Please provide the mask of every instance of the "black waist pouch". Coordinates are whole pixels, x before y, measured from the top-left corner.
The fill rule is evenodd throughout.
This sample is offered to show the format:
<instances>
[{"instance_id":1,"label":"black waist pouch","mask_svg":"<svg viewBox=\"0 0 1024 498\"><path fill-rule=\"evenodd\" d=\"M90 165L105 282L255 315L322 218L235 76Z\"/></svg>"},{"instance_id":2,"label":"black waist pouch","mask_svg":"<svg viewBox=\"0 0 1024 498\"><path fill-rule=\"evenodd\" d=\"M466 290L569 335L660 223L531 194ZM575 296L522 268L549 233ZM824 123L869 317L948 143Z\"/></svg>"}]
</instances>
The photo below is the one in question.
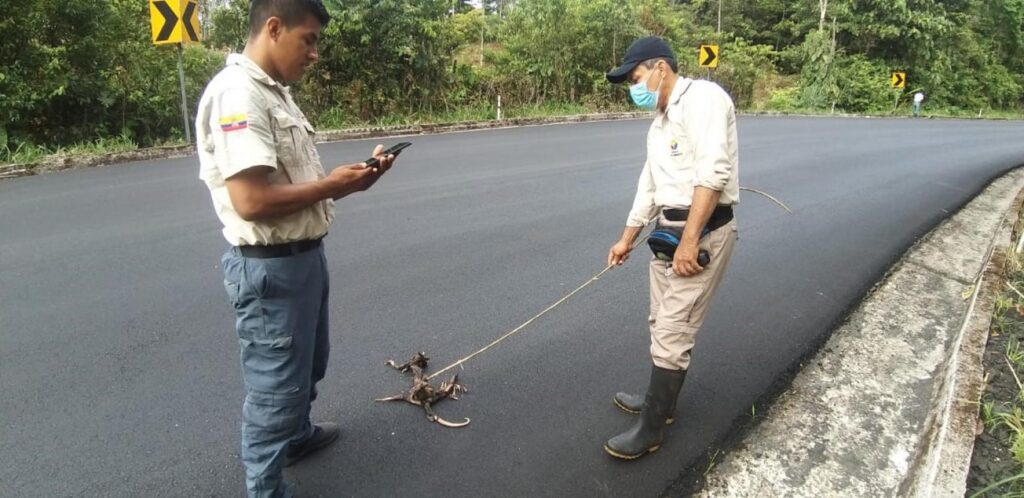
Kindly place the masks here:
<instances>
[{"instance_id":1,"label":"black waist pouch","mask_svg":"<svg viewBox=\"0 0 1024 498\"><path fill-rule=\"evenodd\" d=\"M664 226L659 222L648 238L647 243L655 257L660 260L671 262L681 241L684 226ZM701 234L701 239L716 230L729 223L733 218L733 212L731 206L719 206L715 210ZM665 218L673 221L685 221L689 215L688 210L678 209L665 210ZM701 249L698 256L698 264L705 267L710 261L710 256L706 250Z\"/></svg>"}]
</instances>

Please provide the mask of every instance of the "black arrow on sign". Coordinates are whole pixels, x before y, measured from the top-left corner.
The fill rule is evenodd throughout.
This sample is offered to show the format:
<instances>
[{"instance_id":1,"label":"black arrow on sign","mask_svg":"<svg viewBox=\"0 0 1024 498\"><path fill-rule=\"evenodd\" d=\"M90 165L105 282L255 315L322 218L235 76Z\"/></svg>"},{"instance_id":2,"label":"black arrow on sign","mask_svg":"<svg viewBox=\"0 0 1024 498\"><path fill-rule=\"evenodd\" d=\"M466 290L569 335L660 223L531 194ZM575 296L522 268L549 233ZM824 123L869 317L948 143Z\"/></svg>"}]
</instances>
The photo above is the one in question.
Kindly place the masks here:
<instances>
[{"instance_id":1,"label":"black arrow on sign","mask_svg":"<svg viewBox=\"0 0 1024 498\"><path fill-rule=\"evenodd\" d=\"M893 86L900 87L901 87L905 85L905 76L901 73L895 73L894 75L896 79L895 85Z\"/></svg>"},{"instance_id":2,"label":"black arrow on sign","mask_svg":"<svg viewBox=\"0 0 1024 498\"><path fill-rule=\"evenodd\" d=\"M170 6L164 0L154 2L157 9L164 18L164 23L160 32L157 36L156 41L165 41L169 39L178 21L178 17Z\"/></svg>"},{"instance_id":3,"label":"black arrow on sign","mask_svg":"<svg viewBox=\"0 0 1024 498\"><path fill-rule=\"evenodd\" d=\"M188 2L183 14L182 17L183 24L191 41L198 42L199 38L193 27L192 20L196 6L196 3L192 2Z\"/></svg>"},{"instance_id":4,"label":"black arrow on sign","mask_svg":"<svg viewBox=\"0 0 1024 498\"><path fill-rule=\"evenodd\" d=\"M710 66L717 57L713 50L710 46L705 46L703 47L705 54L705 59L702 65L706 66Z\"/></svg>"}]
</instances>

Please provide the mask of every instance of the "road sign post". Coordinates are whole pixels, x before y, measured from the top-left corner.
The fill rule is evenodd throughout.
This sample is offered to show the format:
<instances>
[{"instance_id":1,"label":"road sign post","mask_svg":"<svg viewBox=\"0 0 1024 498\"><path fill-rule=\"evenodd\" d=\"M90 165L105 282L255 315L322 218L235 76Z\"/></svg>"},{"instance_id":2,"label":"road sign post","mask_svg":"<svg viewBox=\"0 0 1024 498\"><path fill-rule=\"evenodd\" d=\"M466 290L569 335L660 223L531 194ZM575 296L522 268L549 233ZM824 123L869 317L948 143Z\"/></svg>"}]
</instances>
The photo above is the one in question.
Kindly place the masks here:
<instances>
[{"instance_id":1,"label":"road sign post","mask_svg":"<svg viewBox=\"0 0 1024 498\"><path fill-rule=\"evenodd\" d=\"M890 82L893 89L897 90L894 105L894 112L898 110L899 100L906 86L907 80L906 73L902 71L893 71L890 78Z\"/></svg>"},{"instance_id":2,"label":"road sign post","mask_svg":"<svg viewBox=\"0 0 1024 498\"><path fill-rule=\"evenodd\" d=\"M185 87L185 81L183 63L184 56L183 53L184 51L183 44L178 44L178 69L181 94L181 108L183 120L183 128L185 132L186 142L190 144L192 143L190 126L189 123L189 114L187 104L187 99Z\"/></svg>"},{"instance_id":3,"label":"road sign post","mask_svg":"<svg viewBox=\"0 0 1024 498\"><path fill-rule=\"evenodd\" d=\"M178 70L181 98L181 107L185 137L188 143L192 143L184 73L184 45L188 43L198 43L200 39L200 29L198 19L198 4L196 0L150 0L152 39L154 45L176 45L178 53Z\"/></svg>"}]
</instances>

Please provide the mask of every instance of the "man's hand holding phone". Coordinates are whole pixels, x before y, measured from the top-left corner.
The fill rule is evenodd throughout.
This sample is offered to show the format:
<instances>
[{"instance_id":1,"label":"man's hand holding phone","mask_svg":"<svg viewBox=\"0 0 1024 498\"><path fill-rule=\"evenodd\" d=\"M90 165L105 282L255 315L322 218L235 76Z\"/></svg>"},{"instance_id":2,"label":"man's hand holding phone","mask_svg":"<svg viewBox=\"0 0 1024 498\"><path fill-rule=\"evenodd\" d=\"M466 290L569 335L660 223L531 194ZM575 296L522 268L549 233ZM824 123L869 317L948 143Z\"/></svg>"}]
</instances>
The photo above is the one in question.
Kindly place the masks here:
<instances>
[{"instance_id":1,"label":"man's hand holding phone","mask_svg":"<svg viewBox=\"0 0 1024 498\"><path fill-rule=\"evenodd\" d=\"M399 155L402 150L411 145L409 142L403 142L383 150L383 145L378 145L374 150L372 157L364 161L367 168L373 168L375 172L382 173L386 172L393 163L394 159Z\"/></svg>"},{"instance_id":2,"label":"man's hand holding phone","mask_svg":"<svg viewBox=\"0 0 1024 498\"><path fill-rule=\"evenodd\" d=\"M371 158L361 163L343 166L334 169L326 179L330 185L331 198L338 199L353 193L366 190L373 186L383 173L390 169L398 152L412 144L404 143L385 150L383 145L376 145Z\"/></svg>"}]
</instances>

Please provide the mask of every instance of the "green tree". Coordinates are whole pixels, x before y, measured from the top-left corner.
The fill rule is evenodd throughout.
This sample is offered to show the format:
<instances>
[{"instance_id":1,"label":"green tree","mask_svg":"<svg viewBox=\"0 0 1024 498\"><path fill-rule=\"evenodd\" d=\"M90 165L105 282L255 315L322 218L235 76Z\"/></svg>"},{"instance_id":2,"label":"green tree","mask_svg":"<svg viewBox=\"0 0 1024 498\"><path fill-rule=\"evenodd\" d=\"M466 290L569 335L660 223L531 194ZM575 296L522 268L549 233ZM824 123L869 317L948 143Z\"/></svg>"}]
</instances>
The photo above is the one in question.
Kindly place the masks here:
<instances>
[{"instance_id":1,"label":"green tree","mask_svg":"<svg viewBox=\"0 0 1024 498\"><path fill-rule=\"evenodd\" d=\"M316 110L342 104L361 119L374 121L386 118L391 113L411 114L420 111L431 111L443 98L451 80L450 65L456 46L456 37L451 28L450 2L445 0L332 0L328 5L335 19L324 32L320 51L321 61L313 69L309 77L300 85L302 98Z\"/></svg>"},{"instance_id":2,"label":"green tree","mask_svg":"<svg viewBox=\"0 0 1024 498\"><path fill-rule=\"evenodd\" d=\"M248 37L249 28L248 23L248 13L250 0L230 0L227 5L212 10L206 13L210 20L208 30L204 41L206 45L214 48L230 50L236 52L241 52Z\"/></svg>"},{"instance_id":3,"label":"green tree","mask_svg":"<svg viewBox=\"0 0 1024 498\"><path fill-rule=\"evenodd\" d=\"M292 91L315 122L325 115L333 123L386 122L446 112L490 107L498 94L511 106L572 104L598 110L628 103L625 87L606 83L603 72L617 64L630 42L643 35L661 35L676 50L682 75L708 77L696 64L699 44L716 43L722 47L720 67L710 75L732 94L739 107L753 107L770 100L775 107L837 108L857 112L886 112L897 95L887 86L891 70L907 71L910 88L925 90L934 109L1020 108L1024 101L1024 0L617 0L487 0L479 10L466 0L326 0L335 19L323 32L319 62ZM120 135L145 145L181 136L176 49L151 45L148 3L137 0L86 2L59 0L6 0L6 16L0 19L0 148L39 143L50 147ZM210 77L223 65L225 53L244 48L249 0L200 0L204 43L185 49L186 88L191 110Z\"/></svg>"}]
</instances>

